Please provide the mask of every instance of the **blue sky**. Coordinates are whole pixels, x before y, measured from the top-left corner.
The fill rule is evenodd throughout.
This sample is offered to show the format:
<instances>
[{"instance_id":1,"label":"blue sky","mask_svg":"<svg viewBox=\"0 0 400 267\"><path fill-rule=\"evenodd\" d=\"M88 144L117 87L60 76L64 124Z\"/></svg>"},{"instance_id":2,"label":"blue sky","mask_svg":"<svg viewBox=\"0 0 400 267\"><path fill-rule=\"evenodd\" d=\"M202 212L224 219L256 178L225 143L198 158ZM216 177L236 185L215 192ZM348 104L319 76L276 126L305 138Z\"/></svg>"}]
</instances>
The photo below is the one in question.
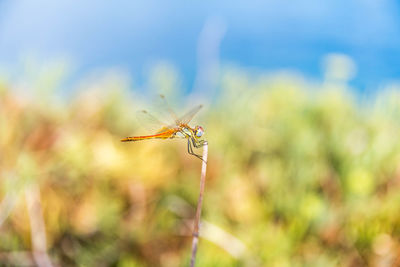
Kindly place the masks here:
<instances>
[{"instance_id":1,"label":"blue sky","mask_svg":"<svg viewBox=\"0 0 400 267\"><path fill-rule=\"evenodd\" d=\"M352 83L361 90L365 88L376 87L385 82L400 79L400 12L399 2L392 0L359 0L355 1L335 0L322 1L318 0L230 1L179 1L175 0L159 1L95 1L39 0L35 1L21 0L0 0L0 66L14 66L24 55L33 55L43 60L67 57L73 61L79 71L83 73L92 69L117 66L125 69L138 80L144 79L148 67L160 61L169 61L183 74L184 85L189 89L193 86L197 65L196 54L199 36L207 20L217 18L227 27L218 52L222 64L233 63L242 67L270 71L282 69L293 69L316 79L321 78L321 61L327 53L343 53L352 57L357 65L358 73Z\"/></svg>"}]
</instances>

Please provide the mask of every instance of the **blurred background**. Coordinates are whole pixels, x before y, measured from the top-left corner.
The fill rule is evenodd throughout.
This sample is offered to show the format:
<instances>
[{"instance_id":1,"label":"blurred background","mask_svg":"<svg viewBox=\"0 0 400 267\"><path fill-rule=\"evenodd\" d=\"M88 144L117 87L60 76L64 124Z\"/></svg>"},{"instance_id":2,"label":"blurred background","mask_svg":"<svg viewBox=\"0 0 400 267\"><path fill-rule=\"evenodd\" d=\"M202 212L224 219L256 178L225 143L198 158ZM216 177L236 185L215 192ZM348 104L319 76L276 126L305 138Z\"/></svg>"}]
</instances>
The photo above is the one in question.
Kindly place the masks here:
<instances>
[{"instance_id":1,"label":"blurred background","mask_svg":"<svg viewBox=\"0 0 400 267\"><path fill-rule=\"evenodd\" d=\"M175 111L182 115L196 104L203 103L204 107L190 125L203 125L209 145L209 154L200 243L196 266L400 266L400 146L398 135L400 128L400 5L394 0L374 1L315 0L295 1L203 1L198 3L177 1L87 1L80 3L62 0L14 1L0 0L0 266L189 266L192 224L199 190L200 160L188 154L185 140L158 140L121 144L120 139L126 136L152 134L142 127L135 113L144 108L168 118L155 99L158 93L164 94Z\"/></svg>"}]
</instances>

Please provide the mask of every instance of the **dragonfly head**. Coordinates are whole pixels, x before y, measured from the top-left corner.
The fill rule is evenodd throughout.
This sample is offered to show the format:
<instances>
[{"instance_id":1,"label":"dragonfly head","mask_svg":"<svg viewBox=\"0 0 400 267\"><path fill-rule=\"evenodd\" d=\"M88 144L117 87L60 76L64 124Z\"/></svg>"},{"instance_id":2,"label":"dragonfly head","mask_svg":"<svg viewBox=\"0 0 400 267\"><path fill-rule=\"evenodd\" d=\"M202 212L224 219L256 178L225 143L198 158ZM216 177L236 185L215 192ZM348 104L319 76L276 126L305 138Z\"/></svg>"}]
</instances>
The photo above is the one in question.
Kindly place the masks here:
<instances>
[{"instance_id":1,"label":"dragonfly head","mask_svg":"<svg viewBox=\"0 0 400 267\"><path fill-rule=\"evenodd\" d=\"M196 126L194 130L194 131L196 138L200 138L204 133L204 129L200 126Z\"/></svg>"}]
</instances>

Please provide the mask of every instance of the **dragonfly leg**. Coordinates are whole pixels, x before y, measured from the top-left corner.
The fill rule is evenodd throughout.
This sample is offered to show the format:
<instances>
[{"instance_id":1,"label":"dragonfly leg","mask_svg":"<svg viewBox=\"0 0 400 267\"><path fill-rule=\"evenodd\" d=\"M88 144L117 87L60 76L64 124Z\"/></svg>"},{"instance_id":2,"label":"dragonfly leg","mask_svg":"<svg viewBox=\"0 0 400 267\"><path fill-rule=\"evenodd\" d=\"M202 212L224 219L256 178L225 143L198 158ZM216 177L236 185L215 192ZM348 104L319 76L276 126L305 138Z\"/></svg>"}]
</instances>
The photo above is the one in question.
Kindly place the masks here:
<instances>
[{"instance_id":1,"label":"dragonfly leg","mask_svg":"<svg viewBox=\"0 0 400 267\"><path fill-rule=\"evenodd\" d=\"M193 139L192 141L190 137L188 140L188 153L194 156L195 156L200 159L206 163L207 163L207 162L203 160L202 156L199 155L193 152L193 150L191 140L193 143Z\"/></svg>"},{"instance_id":2,"label":"dragonfly leg","mask_svg":"<svg viewBox=\"0 0 400 267\"><path fill-rule=\"evenodd\" d=\"M189 138L188 141L188 153L192 155L193 155L193 152L191 144Z\"/></svg>"},{"instance_id":3,"label":"dragonfly leg","mask_svg":"<svg viewBox=\"0 0 400 267\"><path fill-rule=\"evenodd\" d=\"M199 148L204 146L209 143L206 142L208 141L202 140L195 140L192 136L191 138L192 142L195 148Z\"/></svg>"}]
</instances>

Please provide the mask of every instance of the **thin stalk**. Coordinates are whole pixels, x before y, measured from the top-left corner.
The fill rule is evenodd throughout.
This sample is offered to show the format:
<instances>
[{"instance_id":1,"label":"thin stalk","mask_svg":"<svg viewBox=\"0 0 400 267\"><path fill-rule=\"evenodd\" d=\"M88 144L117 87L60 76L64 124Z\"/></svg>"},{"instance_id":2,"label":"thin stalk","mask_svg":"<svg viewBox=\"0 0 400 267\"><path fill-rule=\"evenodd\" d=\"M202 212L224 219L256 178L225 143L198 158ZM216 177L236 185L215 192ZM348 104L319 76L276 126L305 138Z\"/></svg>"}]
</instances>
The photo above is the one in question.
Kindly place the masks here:
<instances>
[{"instance_id":1,"label":"thin stalk","mask_svg":"<svg viewBox=\"0 0 400 267\"><path fill-rule=\"evenodd\" d=\"M32 184L31 187L25 190L25 195L28 211L29 220L31 231L32 248L33 256L37 266L42 267L53 267L49 255L47 254L47 250L46 231L44 222L42 206L41 204L39 186L36 184Z\"/></svg>"},{"instance_id":2,"label":"thin stalk","mask_svg":"<svg viewBox=\"0 0 400 267\"><path fill-rule=\"evenodd\" d=\"M195 266L195 261L197 250L199 239L200 221L201 213L205 184L206 170L207 164L208 150L208 146L207 142L206 142L203 147L203 159L201 172L200 185L200 191L197 206L196 215L195 217L193 233L192 248L191 262L190 266L193 267Z\"/></svg>"}]
</instances>

